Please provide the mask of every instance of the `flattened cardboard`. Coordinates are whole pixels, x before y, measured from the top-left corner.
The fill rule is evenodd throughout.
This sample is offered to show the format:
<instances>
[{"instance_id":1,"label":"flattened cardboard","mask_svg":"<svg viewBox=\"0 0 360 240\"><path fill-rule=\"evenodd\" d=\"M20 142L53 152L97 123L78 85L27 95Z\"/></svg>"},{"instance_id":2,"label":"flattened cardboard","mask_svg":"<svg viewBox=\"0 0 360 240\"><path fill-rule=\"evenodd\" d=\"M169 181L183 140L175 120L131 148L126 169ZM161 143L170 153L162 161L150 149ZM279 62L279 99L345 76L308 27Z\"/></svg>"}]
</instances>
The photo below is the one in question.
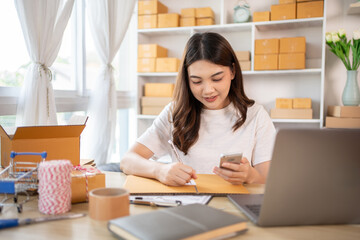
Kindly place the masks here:
<instances>
[{"instance_id":1,"label":"flattened cardboard","mask_svg":"<svg viewBox=\"0 0 360 240\"><path fill-rule=\"evenodd\" d=\"M328 110L327 112L328 116L338 117L351 118L360 118L360 107L358 106L328 106Z\"/></svg>"}]
</instances>

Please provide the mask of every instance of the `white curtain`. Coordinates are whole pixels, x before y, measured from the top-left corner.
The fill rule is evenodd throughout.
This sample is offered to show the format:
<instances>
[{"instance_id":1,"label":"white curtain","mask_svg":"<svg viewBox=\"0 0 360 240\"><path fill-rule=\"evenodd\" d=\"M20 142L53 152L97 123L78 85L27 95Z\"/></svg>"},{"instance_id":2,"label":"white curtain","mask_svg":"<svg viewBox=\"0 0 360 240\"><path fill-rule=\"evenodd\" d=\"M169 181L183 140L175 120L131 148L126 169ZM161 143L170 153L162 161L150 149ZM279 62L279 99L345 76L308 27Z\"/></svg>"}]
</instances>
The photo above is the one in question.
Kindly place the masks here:
<instances>
[{"instance_id":1,"label":"white curtain","mask_svg":"<svg viewBox=\"0 0 360 240\"><path fill-rule=\"evenodd\" d=\"M56 109L52 84L52 74L49 68L55 60L59 51L64 31L72 11L74 0L15 0L15 4L29 55L32 62L28 68L25 76L24 83L18 101L18 105L16 121L16 126L25 125L57 125L56 113Z\"/></svg>"},{"instance_id":2,"label":"white curtain","mask_svg":"<svg viewBox=\"0 0 360 240\"><path fill-rule=\"evenodd\" d=\"M114 81L112 62L115 56L118 51L127 29L132 15L136 0L102 0L100 1L87 1L87 14L92 36L98 54L102 63L102 67L93 87L89 103L88 112L89 118L85 129L82 135L81 144L82 157L94 159L97 165L105 164L110 156L115 134L116 120L116 87Z\"/></svg>"}]
</instances>

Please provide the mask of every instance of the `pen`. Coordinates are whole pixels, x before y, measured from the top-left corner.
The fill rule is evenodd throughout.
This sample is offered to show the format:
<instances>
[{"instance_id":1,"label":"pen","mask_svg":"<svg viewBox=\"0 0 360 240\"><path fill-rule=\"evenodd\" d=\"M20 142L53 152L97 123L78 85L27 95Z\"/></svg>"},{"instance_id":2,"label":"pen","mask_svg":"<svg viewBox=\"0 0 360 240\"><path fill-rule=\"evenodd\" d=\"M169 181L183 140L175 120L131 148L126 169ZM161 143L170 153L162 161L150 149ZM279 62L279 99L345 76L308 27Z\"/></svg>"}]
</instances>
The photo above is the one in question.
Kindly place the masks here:
<instances>
[{"instance_id":1,"label":"pen","mask_svg":"<svg viewBox=\"0 0 360 240\"><path fill-rule=\"evenodd\" d=\"M168 140L168 142L170 145L172 149L175 154L176 158L177 158L178 162L183 163L183 162L180 157L177 151L173 142L171 141L173 140ZM198 190L196 184L193 180L192 178L190 181L193 185L195 188L197 194L198 192Z\"/></svg>"},{"instance_id":2,"label":"pen","mask_svg":"<svg viewBox=\"0 0 360 240\"><path fill-rule=\"evenodd\" d=\"M176 207L183 204L182 203L182 202L177 200L174 202L160 202L152 201L140 200L136 199L134 200L130 200L130 203L135 204L143 205L147 205L153 207Z\"/></svg>"}]
</instances>

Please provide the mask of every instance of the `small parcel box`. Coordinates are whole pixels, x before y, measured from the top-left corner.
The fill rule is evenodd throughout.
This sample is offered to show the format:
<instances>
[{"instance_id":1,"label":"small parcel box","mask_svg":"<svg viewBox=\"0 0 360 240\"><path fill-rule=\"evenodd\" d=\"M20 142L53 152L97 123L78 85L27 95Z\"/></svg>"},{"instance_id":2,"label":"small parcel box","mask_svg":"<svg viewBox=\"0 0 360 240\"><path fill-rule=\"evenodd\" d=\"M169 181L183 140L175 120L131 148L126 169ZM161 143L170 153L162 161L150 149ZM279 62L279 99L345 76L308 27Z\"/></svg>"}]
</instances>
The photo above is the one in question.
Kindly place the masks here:
<instances>
[{"instance_id":1,"label":"small parcel box","mask_svg":"<svg viewBox=\"0 0 360 240\"><path fill-rule=\"evenodd\" d=\"M46 126L33 126L17 127L15 132L13 135L8 132L0 125L0 143L1 153L0 158L2 167L8 166L10 162L10 151L21 152L40 152L47 151L47 156L46 160L61 160L63 159L70 160L73 165L79 165L80 161L80 135L85 127L85 123L81 125L68 125ZM38 162L42 159L38 156L22 155L16 157L15 161L28 162Z\"/></svg>"}]
</instances>

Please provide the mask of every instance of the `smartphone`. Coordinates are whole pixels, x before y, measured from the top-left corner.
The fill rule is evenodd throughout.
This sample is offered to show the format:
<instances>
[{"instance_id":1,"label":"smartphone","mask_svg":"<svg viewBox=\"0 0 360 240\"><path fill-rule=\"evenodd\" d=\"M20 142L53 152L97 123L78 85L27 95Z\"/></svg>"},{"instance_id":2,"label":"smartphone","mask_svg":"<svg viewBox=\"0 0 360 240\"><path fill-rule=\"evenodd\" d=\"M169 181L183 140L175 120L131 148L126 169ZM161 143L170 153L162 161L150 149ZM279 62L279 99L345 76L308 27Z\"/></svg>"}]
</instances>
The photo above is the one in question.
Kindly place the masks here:
<instances>
[{"instance_id":1,"label":"smartphone","mask_svg":"<svg viewBox=\"0 0 360 240\"><path fill-rule=\"evenodd\" d=\"M228 162L233 163L240 164L240 162L242 158L243 154L241 153L236 153L232 154L221 154L220 157L220 163L219 167L222 168L225 168L223 167L222 166L222 165L224 162Z\"/></svg>"}]
</instances>

